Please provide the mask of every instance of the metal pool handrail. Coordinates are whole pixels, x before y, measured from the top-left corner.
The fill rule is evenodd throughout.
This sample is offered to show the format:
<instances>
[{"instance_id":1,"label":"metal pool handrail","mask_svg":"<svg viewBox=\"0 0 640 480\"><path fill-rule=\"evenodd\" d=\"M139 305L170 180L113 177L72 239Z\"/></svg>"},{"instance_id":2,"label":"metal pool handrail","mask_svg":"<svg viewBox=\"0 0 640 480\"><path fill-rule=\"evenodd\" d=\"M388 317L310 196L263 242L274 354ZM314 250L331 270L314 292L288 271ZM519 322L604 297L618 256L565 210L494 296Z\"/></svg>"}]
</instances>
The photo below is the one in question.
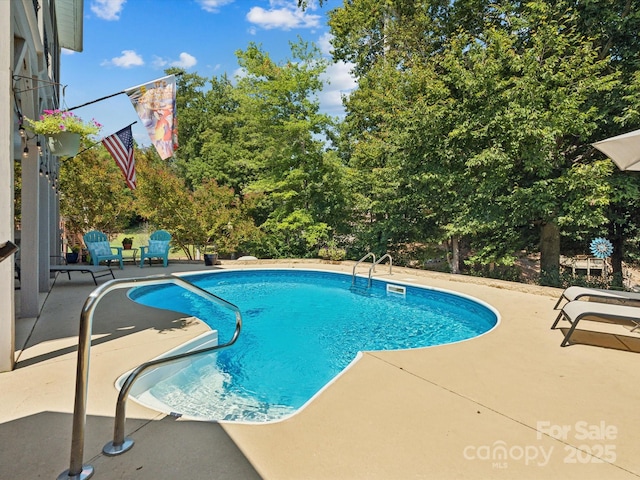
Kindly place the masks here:
<instances>
[{"instance_id":1,"label":"metal pool handrail","mask_svg":"<svg viewBox=\"0 0 640 480\"><path fill-rule=\"evenodd\" d=\"M392 274L392 257L388 253L384 255L376 262L374 260L374 264L370 267L368 277L368 285L367 289L371 287L372 279L372 272L375 271L375 266L380 263L387 258L389 259L389 274Z\"/></svg>"},{"instance_id":2,"label":"metal pool handrail","mask_svg":"<svg viewBox=\"0 0 640 480\"><path fill-rule=\"evenodd\" d=\"M353 268L352 275L352 287L355 283L356 275L356 269L358 265L370 256L374 257L373 258L373 267L371 268L375 267L376 261L376 257L374 253L370 252L369 252L359 260L356 263Z\"/></svg>"},{"instance_id":3,"label":"metal pool handrail","mask_svg":"<svg viewBox=\"0 0 640 480\"><path fill-rule=\"evenodd\" d=\"M177 276L164 274L142 278L111 280L93 290L83 305L80 320L75 397L73 420L70 462L70 467L58 476L58 480L86 480L93 476L94 470L91 465L83 465L84 436L85 430L88 377L89 371L89 358L91 339L93 315L98 303L108 293L119 288L128 288L144 285L151 285L174 284L233 311L236 317L236 327L232 339L225 344L154 360L146 363L137 368L130 374L121 390L116 408L116 424L114 430L114 441L106 445L113 445L117 453L110 453L114 455L125 452L133 446L133 440L127 439L130 443L126 442L124 438L125 405L127 393L138 375L151 366L174 361L188 356L203 353L232 345L238 338L242 324L241 314L239 308L233 304ZM121 431L123 440L121 444L116 445Z\"/></svg>"}]
</instances>

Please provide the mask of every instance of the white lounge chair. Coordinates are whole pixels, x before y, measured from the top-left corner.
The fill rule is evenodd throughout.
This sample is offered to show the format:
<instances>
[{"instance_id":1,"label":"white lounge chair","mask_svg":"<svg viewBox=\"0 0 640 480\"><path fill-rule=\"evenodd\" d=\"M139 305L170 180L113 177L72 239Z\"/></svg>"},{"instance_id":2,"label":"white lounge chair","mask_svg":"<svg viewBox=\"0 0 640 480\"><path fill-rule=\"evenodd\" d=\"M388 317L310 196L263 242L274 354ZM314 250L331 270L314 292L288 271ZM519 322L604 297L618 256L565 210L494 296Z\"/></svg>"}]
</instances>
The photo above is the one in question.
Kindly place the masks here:
<instances>
[{"instance_id":1,"label":"white lounge chair","mask_svg":"<svg viewBox=\"0 0 640 480\"><path fill-rule=\"evenodd\" d=\"M556 311L564 299L569 302L581 299L585 297L596 299L606 299L606 303L613 303L621 305L640 306L640 293L612 290L604 289L588 288L576 286L571 286L564 290L559 299L554 307Z\"/></svg>"},{"instance_id":2,"label":"white lounge chair","mask_svg":"<svg viewBox=\"0 0 640 480\"><path fill-rule=\"evenodd\" d=\"M571 301L562 308L550 329L555 329L560 320L564 319L568 321L571 325L564 338L561 344L562 347L566 346L579 321L583 320L631 326L633 331L640 327L640 307L604 303L575 301Z\"/></svg>"}]
</instances>

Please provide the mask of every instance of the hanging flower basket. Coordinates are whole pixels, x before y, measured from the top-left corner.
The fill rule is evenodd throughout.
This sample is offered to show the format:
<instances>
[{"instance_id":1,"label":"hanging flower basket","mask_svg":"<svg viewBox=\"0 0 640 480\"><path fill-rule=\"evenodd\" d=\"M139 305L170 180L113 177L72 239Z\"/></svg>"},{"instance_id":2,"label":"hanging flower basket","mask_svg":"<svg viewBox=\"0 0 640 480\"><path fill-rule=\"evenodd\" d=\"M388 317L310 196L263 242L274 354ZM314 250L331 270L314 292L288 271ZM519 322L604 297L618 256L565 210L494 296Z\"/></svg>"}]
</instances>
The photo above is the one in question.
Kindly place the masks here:
<instances>
[{"instance_id":1,"label":"hanging flower basket","mask_svg":"<svg viewBox=\"0 0 640 480\"><path fill-rule=\"evenodd\" d=\"M50 153L57 156L64 156L71 157L77 154L80 147L81 135L77 133L67 132L62 132L54 135L46 136Z\"/></svg>"},{"instance_id":2,"label":"hanging flower basket","mask_svg":"<svg viewBox=\"0 0 640 480\"><path fill-rule=\"evenodd\" d=\"M81 118L68 111L52 110L45 110L38 120L34 120L24 117L26 128L36 134L46 136L51 153L58 156L72 156L78 153L81 140L91 135L97 134L101 130L101 125L94 120L85 123Z\"/></svg>"}]
</instances>

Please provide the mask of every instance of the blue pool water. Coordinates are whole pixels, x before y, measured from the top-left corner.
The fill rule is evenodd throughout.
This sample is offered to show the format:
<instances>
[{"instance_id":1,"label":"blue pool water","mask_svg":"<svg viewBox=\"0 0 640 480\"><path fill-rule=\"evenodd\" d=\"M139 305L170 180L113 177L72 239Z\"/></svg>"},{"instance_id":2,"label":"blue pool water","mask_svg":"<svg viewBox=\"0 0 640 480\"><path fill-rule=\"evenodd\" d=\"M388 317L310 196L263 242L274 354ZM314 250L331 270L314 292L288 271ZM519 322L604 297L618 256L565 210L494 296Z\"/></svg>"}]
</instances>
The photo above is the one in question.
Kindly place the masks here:
<instances>
[{"instance_id":1,"label":"blue pool water","mask_svg":"<svg viewBox=\"0 0 640 480\"><path fill-rule=\"evenodd\" d=\"M240 270L185 276L187 280L238 306L242 312L243 326L237 343L227 349L196 357L189 367L153 386L149 393L174 411L185 415L213 420L257 422L280 419L295 412L354 360L359 351L408 349L450 343L475 337L493 328L497 322L497 315L490 307L466 297L441 291L405 285L407 294L387 293L386 282L376 280L364 295L367 279L357 278L357 292L351 289L352 275L308 270ZM137 287L128 294L135 302L180 312L198 317L219 332L219 344L229 341L235 327L235 316L227 310L212 305L191 293L173 285Z\"/></svg>"}]
</instances>

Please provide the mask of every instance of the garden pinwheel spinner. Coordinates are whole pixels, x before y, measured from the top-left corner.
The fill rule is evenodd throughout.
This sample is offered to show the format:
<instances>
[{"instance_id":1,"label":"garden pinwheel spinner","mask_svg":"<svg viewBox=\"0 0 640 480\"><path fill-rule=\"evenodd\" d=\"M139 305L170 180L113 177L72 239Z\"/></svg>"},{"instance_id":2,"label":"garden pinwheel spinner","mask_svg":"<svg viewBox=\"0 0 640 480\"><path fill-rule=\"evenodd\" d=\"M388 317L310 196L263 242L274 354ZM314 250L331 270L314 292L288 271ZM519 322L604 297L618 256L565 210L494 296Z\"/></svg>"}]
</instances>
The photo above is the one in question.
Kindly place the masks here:
<instances>
[{"instance_id":1,"label":"garden pinwheel spinner","mask_svg":"<svg viewBox=\"0 0 640 480\"><path fill-rule=\"evenodd\" d=\"M590 247L591 252L595 257L603 259L609 257L613 252L613 246L610 241L604 238L598 237L600 238L596 238L591 242Z\"/></svg>"}]
</instances>

